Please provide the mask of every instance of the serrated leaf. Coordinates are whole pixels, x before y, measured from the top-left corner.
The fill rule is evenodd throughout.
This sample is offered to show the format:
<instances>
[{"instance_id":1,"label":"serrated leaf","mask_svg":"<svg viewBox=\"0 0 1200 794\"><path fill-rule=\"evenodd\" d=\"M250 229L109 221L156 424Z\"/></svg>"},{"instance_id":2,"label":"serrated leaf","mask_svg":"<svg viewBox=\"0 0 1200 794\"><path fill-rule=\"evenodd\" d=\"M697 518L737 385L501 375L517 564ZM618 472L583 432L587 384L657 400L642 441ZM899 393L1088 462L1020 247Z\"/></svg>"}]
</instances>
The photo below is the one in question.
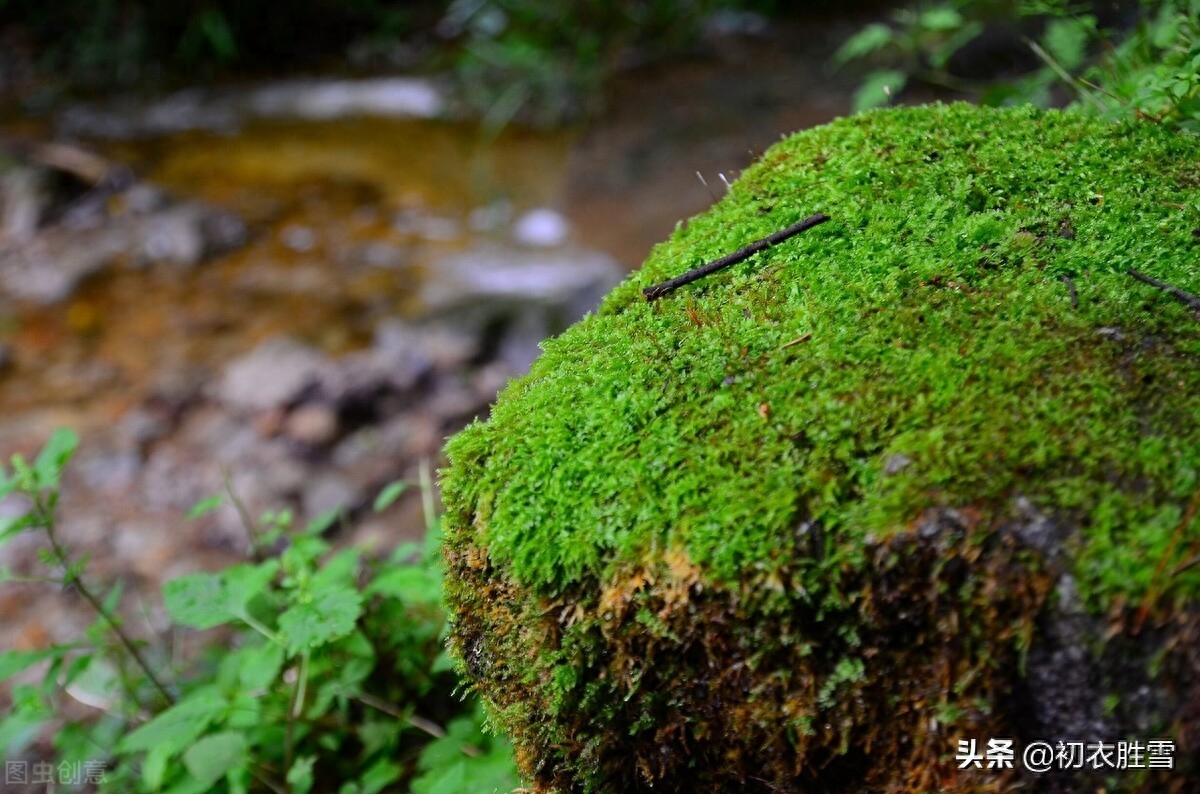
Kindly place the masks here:
<instances>
[{"instance_id":1,"label":"serrated leaf","mask_svg":"<svg viewBox=\"0 0 1200 794\"><path fill-rule=\"evenodd\" d=\"M218 574L192 574L169 581L164 587L164 604L172 619L179 624L200 629L210 628L247 616L246 605L266 588L278 570L278 561L271 560L258 565L245 564L234 566Z\"/></svg>"},{"instance_id":2,"label":"serrated leaf","mask_svg":"<svg viewBox=\"0 0 1200 794\"><path fill-rule=\"evenodd\" d=\"M161 713L123 738L117 747L123 752L148 751L157 747L170 748L161 752L177 753L189 745L206 730L209 724L223 712L227 705L225 699L212 689L205 689L194 692L185 699Z\"/></svg>"},{"instance_id":3,"label":"serrated leaf","mask_svg":"<svg viewBox=\"0 0 1200 794\"><path fill-rule=\"evenodd\" d=\"M833 56L833 62L838 65L842 65L848 62L865 56L882 49L892 43L894 36L893 31L887 25L880 23L871 23L846 40Z\"/></svg>"},{"instance_id":4,"label":"serrated leaf","mask_svg":"<svg viewBox=\"0 0 1200 794\"><path fill-rule=\"evenodd\" d=\"M411 565L389 569L369 583L366 588L367 594L394 598L404 603L440 604L441 600L441 579L437 572L425 567Z\"/></svg>"},{"instance_id":5,"label":"serrated leaf","mask_svg":"<svg viewBox=\"0 0 1200 794\"><path fill-rule=\"evenodd\" d=\"M78 444L78 437L76 433L68 429L59 429L54 431L51 437L36 458L33 465L33 470L38 486L44 488L53 487L59 481L62 470L74 452Z\"/></svg>"},{"instance_id":6,"label":"serrated leaf","mask_svg":"<svg viewBox=\"0 0 1200 794\"><path fill-rule=\"evenodd\" d=\"M853 106L856 113L888 104L891 99L902 90L907 81L907 76L904 72L897 70L875 71L868 75L854 96Z\"/></svg>"},{"instance_id":7,"label":"serrated leaf","mask_svg":"<svg viewBox=\"0 0 1200 794\"><path fill-rule=\"evenodd\" d=\"M220 495L216 495L201 500L194 505L189 511L185 517L186 520L194 519L211 512L226 502L224 496Z\"/></svg>"},{"instance_id":8,"label":"serrated leaf","mask_svg":"<svg viewBox=\"0 0 1200 794\"><path fill-rule=\"evenodd\" d=\"M201 738L184 753L184 763L190 774L196 779L209 786L243 764L246 759L247 741L241 732L223 732Z\"/></svg>"},{"instance_id":9,"label":"serrated leaf","mask_svg":"<svg viewBox=\"0 0 1200 794\"><path fill-rule=\"evenodd\" d=\"M337 554L325 562L313 576L311 582L311 586L314 591L332 585L343 585L354 586L357 578L360 554L360 550L351 548Z\"/></svg>"},{"instance_id":10,"label":"serrated leaf","mask_svg":"<svg viewBox=\"0 0 1200 794\"><path fill-rule=\"evenodd\" d=\"M412 794L452 794L463 791L481 792L496 791L510 791L518 783L510 750L505 742L491 739L481 734L477 716L457 719L447 726L447 735L426 745L418 760L418 767L422 772L411 784ZM465 745L471 745L477 749L492 745L485 753L467 756L463 751Z\"/></svg>"},{"instance_id":11,"label":"serrated leaf","mask_svg":"<svg viewBox=\"0 0 1200 794\"><path fill-rule=\"evenodd\" d=\"M279 631L290 653L294 654L313 649L350 633L354 628L362 609L362 597L354 588L342 586L329 586L312 593L311 598L292 605L279 617Z\"/></svg>"}]
</instances>

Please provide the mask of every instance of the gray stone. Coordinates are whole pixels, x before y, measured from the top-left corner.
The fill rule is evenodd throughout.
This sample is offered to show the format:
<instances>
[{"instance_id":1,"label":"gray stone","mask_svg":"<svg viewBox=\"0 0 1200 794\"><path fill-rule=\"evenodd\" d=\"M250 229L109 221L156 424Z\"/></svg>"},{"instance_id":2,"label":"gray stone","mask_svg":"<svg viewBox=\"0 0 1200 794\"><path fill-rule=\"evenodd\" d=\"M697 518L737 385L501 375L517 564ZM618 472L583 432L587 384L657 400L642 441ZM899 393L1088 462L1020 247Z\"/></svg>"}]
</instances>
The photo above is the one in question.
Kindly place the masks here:
<instances>
[{"instance_id":1,"label":"gray stone","mask_svg":"<svg viewBox=\"0 0 1200 794\"><path fill-rule=\"evenodd\" d=\"M584 249L557 249L553 251L524 251L484 242L467 250L446 255L432 264L429 277L421 291L423 302L432 310L447 309L471 303L503 301L546 304L562 310L573 321L595 307L604 295L624 277L624 271L615 260L600 252Z\"/></svg>"},{"instance_id":2,"label":"gray stone","mask_svg":"<svg viewBox=\"0 0 1200 794\"><path fill-rule=\"evenodd\" d=\"M550 208L539 208L530 211L518 218L513 228L513 237L519 244L535 247L553 247L561 245L567 240L570 225L564 216Z\"/></svg>"},{"instance_id":3,"label":"gray stone","mask_svg":"<svg viewBox=\"0 0 1200 794\"><path fill-rule=\"evenodd\" d=\"M216 390L216 398L229 407L244 411L260 411L284 406L298 399L305 389L315 384L329 365L329 360L316 349L287 338L279 337L267 341L229 364Z\"/></svg>"},{"instance_id":4,"label":"gray stone","mask_svg":"<svg viewBox=\"0 0 1200 794\"><path fill-rule=\"evenodd\" d=\"M459 326L443 323L413 324L394 318L381 321L376 327L372 348L387 354L415 355L428 360L436 370L447 370L464 365L479 353L480 343L478 336Z\"/></svg>"},{"instance_id":5,"label":"gray stone","mask_svg":"<svg viewBox=\"0 0 1200 794\"><path fill-rule=\"evenodd\" d=\"M284 432L291 440L313 447L325 446L336 438L339 428L336 412L324 404L306 404L298 407L289 413L284 423Z\"/></svg>"},{"instance_id":6,"label":"gray stone","mask_svg":"<svg viewBox=\"0 0 1200 794\"><path fill-rule=\"evenodd\" d=\"M334 509L351 510L363 503L364 495L362 489L347 479L335 473L328 473L319 476L306 487L302 495L302 502L305 515L310 519Z\"/></svg>"}]
</instances>

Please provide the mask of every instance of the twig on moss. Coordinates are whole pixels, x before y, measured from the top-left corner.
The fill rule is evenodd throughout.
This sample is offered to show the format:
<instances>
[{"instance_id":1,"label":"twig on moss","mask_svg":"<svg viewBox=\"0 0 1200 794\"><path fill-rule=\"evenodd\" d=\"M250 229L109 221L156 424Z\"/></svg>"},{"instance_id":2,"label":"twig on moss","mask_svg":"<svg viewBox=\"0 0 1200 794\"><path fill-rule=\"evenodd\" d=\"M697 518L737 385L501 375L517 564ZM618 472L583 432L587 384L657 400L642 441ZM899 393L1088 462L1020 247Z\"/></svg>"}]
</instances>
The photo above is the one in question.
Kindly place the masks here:
<instances>
[{"instance_id":1,"label":"twig on moss","mask_svg":"<svg viewBox=\"0 0 1200 794\"><path fill-rule=\"evenodd\" d=\"M816 213L794 225L770 235L721 258L689 271L669 280L644 289L643 294L647 302L653 301L681 287L745 260L756 253L786 240L812 227L829 220L829 216L822 213Z\"/></svg>"},{"instance_id":2,"label":"twig on moss","mask_svg":"<svg viewBox=\"0 0 1200 794\"><path fill-rule=\"evenodd\" d=\"M1064 274L1060 279L1068 286L1070 300L1072 309L1078 309L1078 299L1076 286L1071 278Z\"/></svg>"},{"instance_id":3,"label":"twig on moss","mask_svg":"<svg viewBox=\"0 0 1200 794\"><path fill-rule=\"evenodd\" d=\"M1200 312L1200 298L1174 286L1153 278L1133 269L1128 269L1127 274L1136 279L1166 292L1174 297L1181 302L1195 310Z\"/></svg>"}]
</instances>

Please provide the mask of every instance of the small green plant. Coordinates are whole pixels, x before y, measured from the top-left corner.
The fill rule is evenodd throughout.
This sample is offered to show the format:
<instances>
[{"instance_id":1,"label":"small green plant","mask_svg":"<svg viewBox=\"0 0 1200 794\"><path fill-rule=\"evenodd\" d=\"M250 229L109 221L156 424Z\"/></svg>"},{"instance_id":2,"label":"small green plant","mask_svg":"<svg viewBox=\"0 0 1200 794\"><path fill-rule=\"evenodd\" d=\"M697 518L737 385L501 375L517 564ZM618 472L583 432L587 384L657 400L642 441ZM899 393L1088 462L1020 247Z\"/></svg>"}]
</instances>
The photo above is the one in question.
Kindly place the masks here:
<instances>
[{"instance_id":1,"label":"small green plant","mask_svg":"<svg viewBox=\"0 0 1200 794\"><path fill-rule=\"evenodd\" d=\"M1030 103L1045 107L1055 104L1054 87L1064 89L1075 107L1110 119L1137 116L1200 132L1200 0L1144 0L1135 26L1120 33L1104 28L1088 7L1063 0L955 0L894 11L888 24L877 22L865 27L843 44L833 59L838 66L854 61L869 61L874 65L854 99L856 111L885 104L913 79L962 91L977 91L984 105ZM1022 39L1041 66L1020 77L995 80L985 85L953 75L948 67L949 61L983 31L986 20L1028 21L1040 33Z\"/></svg>"},{"instance_id":2,"label":"small green plant","mask_svg":"<svg viewBox=\"0 0 1200 794\"><path fill-rule=\"evenodd\" d=\"M250 560L219 572L191 574L168 582L164 588L165 609L179 630L212 630L203 654L172 664L165 645L137 641L121 624L119 586L102 593L85 580L86 558L74 558L58 536L54 517L62 471L77 444L74 433L59 431L31 464L15 455L11 473L0 469L0 496L19 494L29 509L0 526L0 545L25 532L42 532L47 542L40 558L56 575L43 581L76 591L95 611L99 619L79 642L0 654L0 680L33 676L41 681L12 687L12 709L0 722L0 750L9 760L32 756L64 784L91 785L102 791L172 792L329 791L352 794L406 789L422 793L509 790L517 783L507 741L484 733L480 707L453 697L456 681L443 651L439 535L428 474L421 477L429 530L425 546L403 545L382 565L372 565L354 548L335 553L321 535L338 517L334 511L296 531L288 512L270 514L253 523L232 492L196 505L192 518L230 500L242 516L250 538ZM46 733L52 734L54 764L30 748ZM375 507L382 510L402 492L402 483L382 490ZM79 716L71 700L90 706Z\"/></svg>"},{"instance_id":3,"label":"small green plant","mask_svg":"<svg viewBox=\"0 0 1200 794\"><path fill-rule=\"evenodd\" d=\"M604 85L624 61L680 52L697 39L705 17L717 9L744 6L739 0L602 0L579 2L536 2L532 0L451 0L439 28L460 45L455 70L462 100L482 116L486 127L498 130L514 118L548 127L576 120L596 111Z\"/></svg>"}]
</instances>

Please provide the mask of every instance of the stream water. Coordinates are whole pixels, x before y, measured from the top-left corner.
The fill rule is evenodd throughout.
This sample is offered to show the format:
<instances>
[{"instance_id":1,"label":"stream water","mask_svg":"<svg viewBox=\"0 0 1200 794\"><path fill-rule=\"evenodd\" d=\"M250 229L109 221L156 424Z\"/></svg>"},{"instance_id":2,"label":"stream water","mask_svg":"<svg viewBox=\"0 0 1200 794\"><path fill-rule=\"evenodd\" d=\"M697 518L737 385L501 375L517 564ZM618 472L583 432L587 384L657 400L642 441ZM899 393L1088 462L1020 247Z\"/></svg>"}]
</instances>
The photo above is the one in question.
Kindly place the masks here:
<instances>
[{"instance_id":1,"label":"stream water","mask_svg":"<svg viewBox=\"0 0 1200 794\"><path fill-rule=\"evenodd\" d=\"M740 170L783 134L845 114L855 78L828 72L827 55L861 20L815 19L754 36L723 36L704 57L627 74L612 86L603 117L582 129L548 132L511 128L492 138L471 124L361 112L316 119L284 108L213 125L187 122L167 131L142 120L163 118L164 105L103 103L42 120L108 160L126 164L150 194L127 191L108 197L101 222L41 231L0 265L11 289L0 297L0 457L35 451L55 426L75 427L82 435L81 449L66 479L60 518L64 539L91 554L96 575L123 577L150 592L168 577L228 563L244 551L246 536L232 507L191 523L181 519L192 503L221 489L226 475L252 511L291 506L302 519L340 504L348 512L338 541L381 550L423 531L415 492L378 517L368 507L378 488L436 459L445 437L485 410L495 391L536 356L536 343L585 311L679 222L711 205ZM88 622L68 596L33 587L0 587L0 647L27 648L66 638ZM114 228L123 235L104 264L46 287L40 263L104 249ZM0 564L33 572L36 544L31 538L0 549ZM213 119L216 105L199 102L177 118ZM14 118L9 130L28 129L30 121ZM10 499L0 512L20 510Z\"/></svg>"}]
</instances>

